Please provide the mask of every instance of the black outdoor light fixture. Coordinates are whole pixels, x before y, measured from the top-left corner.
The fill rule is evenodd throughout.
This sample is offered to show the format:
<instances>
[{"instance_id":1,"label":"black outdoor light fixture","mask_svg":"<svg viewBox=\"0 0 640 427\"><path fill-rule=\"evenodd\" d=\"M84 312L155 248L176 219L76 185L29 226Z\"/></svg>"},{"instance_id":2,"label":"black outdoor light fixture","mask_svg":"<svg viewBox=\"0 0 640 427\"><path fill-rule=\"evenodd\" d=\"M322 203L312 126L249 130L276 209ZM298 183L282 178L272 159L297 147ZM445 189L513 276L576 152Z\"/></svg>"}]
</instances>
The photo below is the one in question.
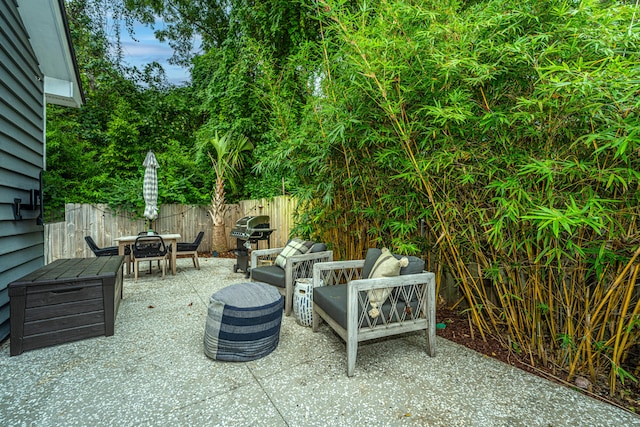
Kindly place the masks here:
<instances>
[{"instance_id":1,"label":"black outdoor light fixture","mask_svg":"<svg viewBox=\"0 0 640 427\"><path fill-rule=\"evenodd\" d=\"M37 225L44 225L43 216L42 191L42 172L40 172L39 179L39 189L33 189L29 190L29 203L22 203L22 198L14 198L13 208L14 220L18 221L23 219L21 210L27 210L31 211L35 210L39 210L39 215L36 220Z\"/></svg>"}]
</instances>

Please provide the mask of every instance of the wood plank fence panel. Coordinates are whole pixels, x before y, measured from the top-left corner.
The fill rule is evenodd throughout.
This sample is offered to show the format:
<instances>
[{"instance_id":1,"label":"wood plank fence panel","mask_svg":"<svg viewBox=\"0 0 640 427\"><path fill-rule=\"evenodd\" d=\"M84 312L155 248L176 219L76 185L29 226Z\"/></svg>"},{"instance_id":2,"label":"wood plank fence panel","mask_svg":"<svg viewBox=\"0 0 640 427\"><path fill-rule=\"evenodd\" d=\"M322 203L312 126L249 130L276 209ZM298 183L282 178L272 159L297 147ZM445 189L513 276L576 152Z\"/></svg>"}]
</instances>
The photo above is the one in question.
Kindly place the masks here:
<instances>
[{"instance_id":1,"label":"wood plank fence panel","mask_svg":"<svg viewBox=\"0 0 640 427\"><path fill-rule=\"evenodd\" d=\"M115 245L114 238L125 235L134 235L146 230L145 218L134 218L131 214L114 213L104 204L93 205L83 204L66 204L65 222L45 224L45 264L61 258L94 257L83 238L87 235L91 235L100 247ZM290 230L294 227L293 217L296 207L296 200L287 196L279 196L272 199L248 200L229 205L225 218L225 224L228 249L236 248L236 239L229 236L238 219L245 216L266 215L270 217L270 227L276 229L271 236L271 247L281 247L285 245L290 236ZM180 233L183 241L193 241L200 230L206 232L200 247L200 252L210 252L212 245L212 223L207 206L179 205L160 205L159 217L153 224L154 229L161 233ZM446 274L442 277L438 277L439 293L450 305L456 302L462 297L451 274ZM258 247L262 249L267 247L267 241L260 241ZM438 271L437 266L433 265L434 271Z\"/></svg>"},{"instance_id":2,"label":"wood plank fence panel","mask_svg":"<svg viewBox=\"0 0 640 427\"><path fill-rule=\"evenodd\" d=\"M134 218L131 214L115 213L105 204L66 204L65 209L65 222L45 224L45 262L49 263L59 258L80 258L93 256L84 239L88 235L92 236L100 247L115 245L114 239L120 236L137 234L146 230L146 222L144 218ZM284 246L289 237L289 231L293 224L293 215L296 205L295 200L287 196L279 196L272 199L249 200L230 205L225 216L225 224L228 249L236 248L236 239L229 236L238 219L245 216L266 215L270 217L271 227L276 229L271 237L271 247ZM183 241L193 241L200 230L206 232L200 247L201 252L210 252L212 245L212 223L207 206L183 205L160 205L159 216L153 223L153 228L160 233L180 233ZM258 243L260 248L267 248L267 241Z\"/></svg>"}]
</instances>

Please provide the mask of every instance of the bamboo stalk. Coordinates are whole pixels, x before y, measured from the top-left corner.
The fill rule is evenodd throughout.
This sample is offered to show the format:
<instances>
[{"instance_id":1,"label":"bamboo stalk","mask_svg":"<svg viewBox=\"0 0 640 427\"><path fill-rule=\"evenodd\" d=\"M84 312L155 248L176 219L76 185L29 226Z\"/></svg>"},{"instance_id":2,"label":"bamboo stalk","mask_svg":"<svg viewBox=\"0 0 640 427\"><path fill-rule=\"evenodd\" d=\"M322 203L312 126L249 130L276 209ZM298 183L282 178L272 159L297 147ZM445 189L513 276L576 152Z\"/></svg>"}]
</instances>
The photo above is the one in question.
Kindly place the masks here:
<instances>
[{"instance_id":1,"label":"bamboo stalk","mask_svg":"<svg viewBox=\"0 0 640 427\"><path fill-rule=\"evenodd\" d=\"M629 282L628 288L618 318L618 323L615 338L615 343L613 348L612 365L616 367L620 366L621 353L622 346L621 344L623 328L626 314L633 294L634 286L636 282L638 274L640 270L640 265L636 265L632 274L632 278ZM617 373L616 369L612 369L610 375L609 393L611 394L615 393Z\"/></svg>"}]
</instances>

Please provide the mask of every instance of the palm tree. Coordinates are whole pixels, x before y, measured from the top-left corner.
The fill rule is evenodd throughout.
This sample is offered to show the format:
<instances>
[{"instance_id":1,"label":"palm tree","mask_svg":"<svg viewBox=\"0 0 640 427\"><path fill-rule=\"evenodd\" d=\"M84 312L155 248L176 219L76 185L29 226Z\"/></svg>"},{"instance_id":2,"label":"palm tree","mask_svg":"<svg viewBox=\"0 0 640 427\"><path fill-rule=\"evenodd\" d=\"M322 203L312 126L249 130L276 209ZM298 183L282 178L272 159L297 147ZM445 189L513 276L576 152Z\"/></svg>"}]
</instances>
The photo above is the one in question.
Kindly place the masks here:
<instances>
[{"instance_id":1,"label":"palm tree","mask_svg":"<svg viewBox=\"0 0 640 427\"><path fill-rule=\"evenodd\" d=\"M242 167L243 153L254 148L252 143L244 136L234 137L230 131L219 137L217 129L210 137L201 139L200 152L206 151L211 160L216 177L215 187L212 196L209 212L213 221L212 250L220 253L228 251L224 221L226 211L225 190L225 183L228 182L231 187L236 188L234 179Z\"/></svg>"}]
</instances>

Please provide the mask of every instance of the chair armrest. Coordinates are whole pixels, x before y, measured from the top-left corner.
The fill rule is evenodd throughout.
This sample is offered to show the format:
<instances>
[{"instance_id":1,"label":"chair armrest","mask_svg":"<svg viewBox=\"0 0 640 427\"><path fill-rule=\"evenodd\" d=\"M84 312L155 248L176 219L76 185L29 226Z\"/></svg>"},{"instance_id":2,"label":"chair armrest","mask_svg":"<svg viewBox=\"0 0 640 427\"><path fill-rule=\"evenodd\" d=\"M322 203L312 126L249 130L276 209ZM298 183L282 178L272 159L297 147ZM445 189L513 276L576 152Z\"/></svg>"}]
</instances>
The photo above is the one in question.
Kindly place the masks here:
<instances>
[{"instance_id":1,"label":"chair armrest","mask_svg":"<svg viewBox=\"0 0 640 427\"><path fill-rule=\"evenodd\" d=\"M297 263L309 260L328 259L333 260L333 251L329 250L328 251L324 251L309 253L298 255L294 255L287 258L287 262L291 261L293 263Z\"/></svg>"},{"instance_id":2,"label":"chair armrest","mask_svg":"<svg viewBox=\"0 0 640 427\"><path fill-rule=\"evenodd\" d=\"M349 260L345 261L324 262L314 264L313 273L313 286L315 287L323 285L335 285L343 283L347 283L352 280L361 279L362 269L364 265L364 260Z\"/></svg>"},{"instance_id":3,"label":"chair armrest","mask_svg":"<svg viewBox=\"0 0 640 427\"><path fill-rule=\"evenodd\" d=\"M197 251L199 245L195 245L190 243L177 243L176 248L176 252L180 253L181 252L192 252ZM169 250L171 250L171 245L168 245Z\"/></svg>"},{"instance_id":4,"label":"chair armrest","mask_svg":"<svg viewBox=\"0 0 640 427\"><path fill-rule=\"evenodd\" d=\"M354 289L354 292L371 290L376 289L391 288L421 284L427 284L436 279L434 273L428 272L422 272L422 273L402 275L391 277L385 277L366 279L358 279L350 281L348 285L349 287Z\"/></svg>"},{"instance_id":5,"label":"chair armrest","mask_svg":"<svg viewBox=\"0 0 640 427\"><path fill-rule=\"evenodd\" d=\"M277 256L284 248L283 246L278 248L260 249L251 251L251 268L257 268L258 260L267 259L275 260Z\"/></svg>"}]
</instances>

